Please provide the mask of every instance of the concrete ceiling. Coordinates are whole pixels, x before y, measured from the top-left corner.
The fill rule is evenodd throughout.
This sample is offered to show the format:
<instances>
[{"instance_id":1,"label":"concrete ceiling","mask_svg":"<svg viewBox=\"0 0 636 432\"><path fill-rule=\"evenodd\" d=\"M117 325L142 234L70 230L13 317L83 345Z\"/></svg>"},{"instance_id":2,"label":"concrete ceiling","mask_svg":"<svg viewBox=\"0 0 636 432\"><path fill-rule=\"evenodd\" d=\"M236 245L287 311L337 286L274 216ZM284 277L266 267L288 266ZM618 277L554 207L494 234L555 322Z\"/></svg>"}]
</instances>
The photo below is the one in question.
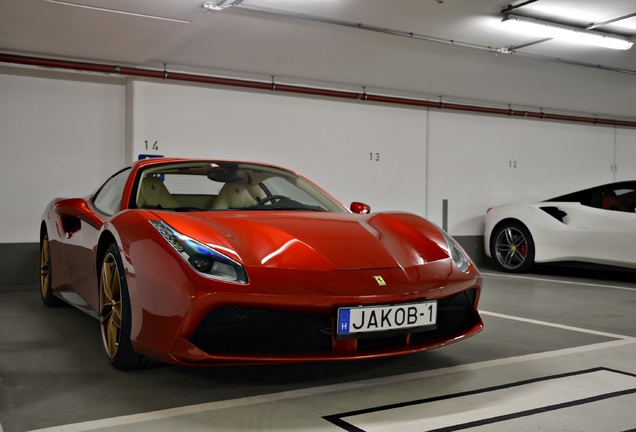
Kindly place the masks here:
<instances>
[{"instance_id":1,"label":"concrete ceiling","mask_svg":"<svg viewBox=\"0 0 636 432\"><path fill-rule=\"evenodd\" d=\"M636 118L636 47L623 51L573 45L510 31L501 22L501 12L512 5L515 13L562 22L581 27L597 26L597 30L633 37L636 31L636 3L632 0L544 0L511 2L491 0L248 0L219 12L206 13L200 0L0 0L0 53L160 69L209 74L263 80L329 87L414 97L437 98L457 102L476 102L502 106L538 108L632 119Z\"/></svg>"}]
</instances>

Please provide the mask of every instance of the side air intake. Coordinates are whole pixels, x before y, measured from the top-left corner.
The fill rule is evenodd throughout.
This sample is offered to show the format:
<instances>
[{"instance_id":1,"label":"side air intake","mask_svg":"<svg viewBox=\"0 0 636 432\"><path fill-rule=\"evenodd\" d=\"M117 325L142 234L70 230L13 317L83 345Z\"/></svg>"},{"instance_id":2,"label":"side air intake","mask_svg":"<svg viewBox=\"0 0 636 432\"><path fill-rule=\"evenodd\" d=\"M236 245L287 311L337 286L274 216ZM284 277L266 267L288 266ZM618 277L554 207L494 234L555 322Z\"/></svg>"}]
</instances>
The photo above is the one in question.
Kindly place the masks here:
<instances>
[{"instance_id":1,"label":"side air intake","mask_svg":"<svg viewBox=\"0 0 636 432\"><path fill-rule=\"evenodd\" d=\"M567 213L559 209L558 207L551 206L549 207L540 207L541 209L542 210L561 222L562 223L564 223L564 219L567 214Z\"/></svg>"}]
</instances>

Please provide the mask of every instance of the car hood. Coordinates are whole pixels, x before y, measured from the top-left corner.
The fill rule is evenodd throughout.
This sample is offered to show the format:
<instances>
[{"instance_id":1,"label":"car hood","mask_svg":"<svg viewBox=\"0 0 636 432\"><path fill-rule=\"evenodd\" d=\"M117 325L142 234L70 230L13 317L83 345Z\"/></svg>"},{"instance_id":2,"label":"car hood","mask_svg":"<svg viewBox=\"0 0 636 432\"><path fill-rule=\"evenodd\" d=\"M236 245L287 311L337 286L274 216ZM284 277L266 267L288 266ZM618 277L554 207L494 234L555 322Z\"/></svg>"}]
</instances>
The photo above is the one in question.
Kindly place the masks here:
<instances>
[{"instance_id":1,"label":"car hood","mask_svg":"<svg viewBox=\"0 0 636 432\"><path fill-rule=\"evenodd\" d=\"M225 211L217 212L177 213L155 212L167 223L180 232L210 246L248 266L304 269L309 270L337 270L408 267L448 258L447 246L437 227L419 216L407 213L378 213L370 215L360 215L345 213L328 213L285 211Z\"/></svg>"}]
</instances>

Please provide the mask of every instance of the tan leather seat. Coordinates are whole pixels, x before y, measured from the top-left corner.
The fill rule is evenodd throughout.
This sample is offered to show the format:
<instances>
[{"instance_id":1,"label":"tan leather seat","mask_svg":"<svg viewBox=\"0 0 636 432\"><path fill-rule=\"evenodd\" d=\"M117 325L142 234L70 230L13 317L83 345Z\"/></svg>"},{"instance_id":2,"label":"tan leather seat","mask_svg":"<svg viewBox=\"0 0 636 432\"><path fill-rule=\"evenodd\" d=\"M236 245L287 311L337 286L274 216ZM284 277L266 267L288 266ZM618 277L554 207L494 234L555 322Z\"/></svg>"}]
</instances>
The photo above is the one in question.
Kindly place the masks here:
<instances>
[{"instance_id":1,"label":"tan leather seat","mask_svg":"<svg viewBox=\"0 0 636 432\"><path fill-rule=\"evenodd\" d=\"M235 182L233 183L226 183L221 189L214 203L213 209L232 209L248 207L254 205L258 202L259 198L258 196L261 191L257 186L250 186L242 182Z\"/></svg>"},{"instance_id":2,"label":"tan leather seat","mask_svg":"<svg viewBox=\"0 0 636 432\"><path fill-rule=\"evenodd\" d=\"M170 193L160 178L156 177L145 177L142 181L137 200L137 206L140 208L172 208L179 207L178 202Z\"/></svg>"}]
</instances>

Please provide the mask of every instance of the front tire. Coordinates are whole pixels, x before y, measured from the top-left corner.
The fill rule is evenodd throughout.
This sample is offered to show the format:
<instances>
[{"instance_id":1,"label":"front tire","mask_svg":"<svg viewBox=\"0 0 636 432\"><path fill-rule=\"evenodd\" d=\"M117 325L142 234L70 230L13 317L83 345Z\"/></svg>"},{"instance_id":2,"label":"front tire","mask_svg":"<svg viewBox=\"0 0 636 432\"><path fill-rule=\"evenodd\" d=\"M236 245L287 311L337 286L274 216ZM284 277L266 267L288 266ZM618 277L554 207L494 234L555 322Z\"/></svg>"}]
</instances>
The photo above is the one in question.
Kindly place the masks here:
<instances>
[{"instance_id":1,"label":"front tire","mask_svg":"<svg viewBox=\"0 0 636 432\"><path fill-rule=\"evenodd\" d=\"M535 249L534 242L530 233L526 227L519 222L511 221L503 224L495 229L491 238L491 255L501 270L513 273L519 273L528 271L534 264Z\"/></svg>"},{"instance_id":2,"label":"front tire","mask_svg":"<svg viewBox=\"0 0 636 432\"><path fill-rule=\"evenodd\" d=\"M130 370L142 368L146 366L145 358L134 351L130 339L132 317L129 294L122 261L118 246L114 243L109 246L104 255L102 262L99 287L99 316L104 349L111 365L118 369L125 370Z\"/></svg>"}]
</instances>

